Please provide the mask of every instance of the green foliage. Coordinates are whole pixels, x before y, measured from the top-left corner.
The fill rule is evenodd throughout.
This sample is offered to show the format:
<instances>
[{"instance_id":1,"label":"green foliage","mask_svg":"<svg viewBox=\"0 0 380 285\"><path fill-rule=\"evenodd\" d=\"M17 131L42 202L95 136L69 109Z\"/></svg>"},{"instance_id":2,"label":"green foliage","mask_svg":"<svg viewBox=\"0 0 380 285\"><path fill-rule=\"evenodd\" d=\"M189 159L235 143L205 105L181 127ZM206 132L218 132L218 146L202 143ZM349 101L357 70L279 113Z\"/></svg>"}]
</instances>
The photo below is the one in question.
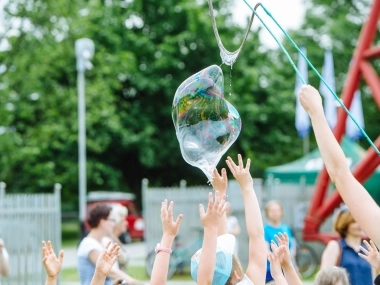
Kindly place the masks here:
<instances>
[{"instance_id":1,"label":"green foliage","mask_svg":"<svg viewBox=\"0 0 380 285\"><path fill-rule=\"evenodd\" d=\"M181 156L171 117L171 109L174 93L183 80L207 66L221 62L208 11L207 1L185 0L83 1L19 0L6 2L4 13L4 32L1 38L9 42L9 49L0 53L1 68L5 68L0 80L0 124L6 132L0 135L0 180L8 183L8 192L43 192L52 190L55 181L63 185L63 203L66 208L77 207L78 178L77 131L77 95L74 45L76 40L83 37L91 38L95 43L94 69L86 72L86 109L88 190L118 190L135 192L140 199L141 180L145 177L150 180L150 185L163 186L175 185L184 178L192 185L206 183L206 178L201 171L187 164ZM240 113L244 125L240 137L226 154L235 157L238 152L253 159L252 172L258 178L268 166L285 163L302 156L302 140L298 138L294 126L294 92L295 72L280 50L266 50L260 43L257 33L252 32L234 68L222 66L225 76L225 97ZM319 71L322 67L324 48L329 37L334 52L338 91L342 88L363 17L354 13L364 1L338 1L331 6L329 1L315 0L307 13L305 22L300 30L290 33L296 42L307 46L309 58ZM219 11L217 21L222 40L229 50L237 49L246 31L232 22L229 7L229 0L214 1L214 8ZM368 91L364 90L367 131L373 138L377 133L374 126L378 125L377 109L371 103ZM286 42L291 57L296 61L298 53ZM320 81L310 72L310 82L317 87ZM223 157L218 167L226 167Z\"/></svg>"}]
</instances>

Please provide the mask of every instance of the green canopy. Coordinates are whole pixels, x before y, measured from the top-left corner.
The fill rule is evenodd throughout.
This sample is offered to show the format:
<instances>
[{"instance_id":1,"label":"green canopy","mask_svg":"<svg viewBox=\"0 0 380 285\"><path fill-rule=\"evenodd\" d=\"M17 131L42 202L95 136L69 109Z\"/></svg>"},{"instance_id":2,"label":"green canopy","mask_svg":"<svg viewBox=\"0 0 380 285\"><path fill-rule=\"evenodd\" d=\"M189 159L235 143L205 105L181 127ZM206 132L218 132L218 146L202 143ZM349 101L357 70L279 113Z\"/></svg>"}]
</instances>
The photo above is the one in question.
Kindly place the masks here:
<instances>
[{"instance_id":1,"label":"green canopy","mask_svg":"<svg viewBox=\"0 0 380 285\"><path fill-rule=\"evenodd\" d=\"M319 173L323 166L323 161L320 154L319 149L315 149L301 158L292 162L278 166L270 167L265 170L265 178L268 178L269 175L273 175L273 178L279 178L282 183L299 183L301 177L304 176L307 184L314 184ZM347 157L347 161L352 170L365 154L365 150L356 143L351 141L347 138L343 138L341 144L343 151ZM372 176L366 181L364 185L373 198L378 202L380 202L380 169L378 167Z\"/></svg>"}]
</instances>

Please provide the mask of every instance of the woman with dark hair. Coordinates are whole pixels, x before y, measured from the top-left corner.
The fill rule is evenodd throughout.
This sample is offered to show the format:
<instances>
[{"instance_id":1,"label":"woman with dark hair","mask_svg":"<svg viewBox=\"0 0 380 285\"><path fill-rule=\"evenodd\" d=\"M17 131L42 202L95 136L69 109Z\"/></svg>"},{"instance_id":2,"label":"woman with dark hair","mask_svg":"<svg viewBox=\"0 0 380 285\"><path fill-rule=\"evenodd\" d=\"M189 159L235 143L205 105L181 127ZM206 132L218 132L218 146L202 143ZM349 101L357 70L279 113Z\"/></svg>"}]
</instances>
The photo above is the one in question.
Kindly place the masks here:
<instances>
[{"instance_id":1,"label":"woman with dark hair","mask_svg":"<svg viewBox=\"0 0 380 285\"><path fill-rule=\"evenodd\" d=\"M110 205L103 203L98 203L90 211L88 219L88 223L91 229L88 235L81 242L78 248L77 254L78 262L78 271L81 285L89 285L94 274L96 262L100 254L103 252L104 248L102 244L102 238L111 234L115 225L115 219L111 213L112 208ZM116 263L109 272L109 273L104 284L109 285L113 284L112 280L121 279L131 282L137 281L119 269Z\"/></svg>"},{"instance_id":2,"label":"woman with dark hair","mask_svg":"<svg viewBox=\"0 0 380 285\"><path fill-rule=\"evenodd\" d=\"M339 233L341 239L330 241L322 254L321 269L323 269L334 266L338 266L346 269L349 279L351 285L372 285L373 283L372 269L370 264L365 260L361 258L358 254L361 248L364 244L362 242L362 237L364 233L348 209L342 209L334 221L334 230Z\"/></svg>"}]
</instances>

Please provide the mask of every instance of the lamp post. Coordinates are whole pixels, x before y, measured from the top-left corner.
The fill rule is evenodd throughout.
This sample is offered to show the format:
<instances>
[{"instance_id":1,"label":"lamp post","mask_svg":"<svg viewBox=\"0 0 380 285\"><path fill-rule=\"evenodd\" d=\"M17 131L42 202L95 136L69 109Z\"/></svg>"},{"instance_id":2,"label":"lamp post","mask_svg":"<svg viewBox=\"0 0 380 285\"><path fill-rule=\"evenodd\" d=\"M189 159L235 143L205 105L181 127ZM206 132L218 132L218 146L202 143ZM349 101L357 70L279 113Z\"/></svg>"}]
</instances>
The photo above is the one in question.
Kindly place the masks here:
<instances>
[{"instance_id":1,"label":"lamp post","mask_svg":"<svg viewBox=\"0 0 380 285\"><path fill-rule=\"evenodd\" d=\"M76 59L77 77L78 99L78 152L79 160L78 158L79 170L79 215L81 231L81 238L83 238L85 230L84 227L86 200L86 115L85 110L86 106L85 101L85 71L92 69L93 66L90 61L94 54L95 47L93 41L87 38L83 38L76 40L75 45Z\"/></svg>"}]
</instances>

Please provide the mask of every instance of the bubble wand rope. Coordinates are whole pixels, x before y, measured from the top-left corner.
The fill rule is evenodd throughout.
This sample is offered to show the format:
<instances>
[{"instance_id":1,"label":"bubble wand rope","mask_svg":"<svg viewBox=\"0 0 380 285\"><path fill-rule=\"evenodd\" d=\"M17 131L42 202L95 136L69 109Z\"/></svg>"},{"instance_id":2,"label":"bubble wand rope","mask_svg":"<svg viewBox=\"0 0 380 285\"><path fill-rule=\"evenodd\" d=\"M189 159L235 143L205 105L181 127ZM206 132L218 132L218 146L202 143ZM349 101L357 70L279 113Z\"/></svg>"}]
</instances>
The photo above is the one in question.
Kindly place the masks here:
<instances>
[{"instance_id":1,"label":"bubble wand rope","mask_svg":"<svg viewBox=\"0 0 380 285\"><path fill-rule=\"evenodd\" d=\"M274 18L270 12L259 2L255 7L256 9L258 5L262 7L265 12L276 24L287 38L293 45L301 56L303 57L314 72L321 80L336 99L347 114L353 121L360 131L376 152L380 156L380 152L372 141L368 136L364 130L363 130L343 103L335 93L330 87L319 73L307 58L302 52L291 38L286 32ZM246 4L252 11L271 35L280 47L290 62L293 68L304 84L306 84L305 81L287 52L283 46L274 35L261 18L257 13L246 0L243 0Z\"/></svg>"}]
</instances>

